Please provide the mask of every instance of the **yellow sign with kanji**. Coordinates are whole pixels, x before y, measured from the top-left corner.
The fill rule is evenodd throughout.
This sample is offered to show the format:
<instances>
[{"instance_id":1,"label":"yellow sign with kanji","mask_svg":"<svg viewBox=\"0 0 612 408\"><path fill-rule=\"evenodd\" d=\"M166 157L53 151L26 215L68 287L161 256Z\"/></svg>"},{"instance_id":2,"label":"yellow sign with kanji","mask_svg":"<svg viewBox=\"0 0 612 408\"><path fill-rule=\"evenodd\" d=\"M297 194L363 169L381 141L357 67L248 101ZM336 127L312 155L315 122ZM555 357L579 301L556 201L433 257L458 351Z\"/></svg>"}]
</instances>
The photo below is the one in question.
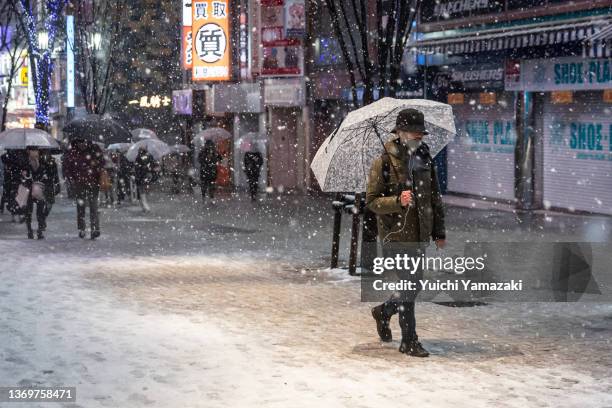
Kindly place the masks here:
<instances>
[{"instance_id":1,"label":"yellow sign with kanji","mask_svg":"<svg viewBox=\"0 0 612 408\"><path fill-rule=\"evenodd\" d=\"M144 108L157 108L166 107L170 106L171 100L168 96L154 95L150 96L146 95L142 96L138 99L128 101L128 105L137 105Z\"/></svg>"},{"instance_id":2,"label":"yellow sign with kanji","mask_svg":"<svg viewBox=\"0 0 612 408\"><path fill-rule=\"evenodd\" d=\"M29 67L25 66L20 69L19 74L20 81L20 85L25 86L29 85L28 84L28 68Z\"/></svg>"},{"instance_id":3,"label":"yellow sign with kanji","mask_svg":"<svg viewBox=\"0 0 612 408\"><path fill-rule=\"evenodd\" d=\"M192 81L224 81L230 79L231 50L231 42L229 26L229 0L201 1L193 0L192 5Z\"/></svg>"}]
</instances>

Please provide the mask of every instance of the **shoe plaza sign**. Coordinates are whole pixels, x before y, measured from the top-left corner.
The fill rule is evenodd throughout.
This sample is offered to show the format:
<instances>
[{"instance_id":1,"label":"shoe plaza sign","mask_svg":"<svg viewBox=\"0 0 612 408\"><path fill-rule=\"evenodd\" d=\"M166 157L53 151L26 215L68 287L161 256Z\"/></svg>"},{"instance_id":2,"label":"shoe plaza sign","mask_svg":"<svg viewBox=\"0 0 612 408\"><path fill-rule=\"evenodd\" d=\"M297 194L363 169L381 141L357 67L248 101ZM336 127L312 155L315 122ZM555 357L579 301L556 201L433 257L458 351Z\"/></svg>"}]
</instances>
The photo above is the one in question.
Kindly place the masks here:
<instances>
[{"instance_id":1,"label":"shoe plaza sign","mask_svg":"<svg viewBox=\"0 0 612 408\"><path fill-rule=\"evenodd\" d=\"M224 81L230 79L231 48L231 41L229 27L229 0L222 1L193 1L191 7L192 17L191 21L192 27L192 81Z\"/></svg>"},{"instance_id":2,"label":"shoe plaza sign","mask_svg":"<svg viewBox=\"0 0 612 408\"><path fill-rule=\"evenodd\" d=\"M507 64L506 71L506 81L505 86L507 90L544 91L555 91L572 90L576 91L591 90L603 90L612 88L612 59L605 58L562 57L558 58L535 60L523 60L517 64L513 64L510 70Z\"/></svg>"}]
</instances>

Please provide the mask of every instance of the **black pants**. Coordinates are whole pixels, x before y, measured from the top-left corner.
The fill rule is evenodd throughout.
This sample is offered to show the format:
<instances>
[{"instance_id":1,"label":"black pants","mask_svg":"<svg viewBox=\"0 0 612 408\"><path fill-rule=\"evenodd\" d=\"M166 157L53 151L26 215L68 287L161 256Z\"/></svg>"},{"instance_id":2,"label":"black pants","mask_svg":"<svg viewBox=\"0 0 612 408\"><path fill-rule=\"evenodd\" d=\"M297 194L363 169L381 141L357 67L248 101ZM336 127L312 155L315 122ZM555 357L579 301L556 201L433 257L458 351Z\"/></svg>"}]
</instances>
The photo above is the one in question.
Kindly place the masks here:
<instances>
[{"instance_id":1,"label":"black pants","mask_svg":"<svg viewBox=\"0 0 612 408\"><path fill-rule=\"evenodd\" d=\"M0 212L4 212L5 204L7 209L10 209L9 206L10 203L9 198L10 187L9 187L8 183L4 183L3 186L2 195L0 199Z\"/></svg>"},{"instance_id":2,"label":"black pants","mask_svg":"<svg viewBox=\"0 0 612 408\"><path fill-rule=\"evenodd\" d=\"M45 231L47 226L46 223L46 218L48 214L47 209L47 204L45 200L36 200L30 197L26 205L25 212L25 217L24 217L28 232L32 232L32 220L33 208L36 204L36 215L38 226L38 231L41 232Z\"/></svg>"},{"instance_id":3,"label":"black pants","mask_svg":"<svg viewBox=\"0 0 612 408\"><path fill-rule=\"evenodd\" d=\"M407 341L416 340L418 337L416 331L415 302L401 302L390 300L383 304L383 313L389 318L399 312L399 322L403 341Z\"/></svg>"},{"instance_id":4,"label":"black pants","mask_svg":"<svg viewBox=\"0 0 612 408\"><path fill-rule=\"evenodd\" d=\"M216 183L215 181L207 180L201 180L201 186L202 198L205 199L207 191L208 191L209 197L214 200L214 196L216 189Z\"/></svg>"},{"instance_id":5,"label":"black pants","mask_svg":"<svg viewBox=\"0 0 612 408\"><path fill-rule=\"evenodd\" d=\"M391 318L395 313L399 314L399 322L403 341L417 340L415 310L415 304L414 299L418 292L412 292L401 293L397 298L392 298L383 304L383 312L386 318ZM424 253L425 248L415 242L402 244L404 243L383 244L383 254L385 257L392 258L397 254L407 254L412 257L419 257ZM422 269L413 274L398 271L397 278L409 280L417 282L424 277Z\"/></svg>"},{"instance_id":6,"label":"black pants","mask_svg":"<svg viewBox=\"0 0 612 408\"><path fill-rule=\"evenodd\" d=\"M172 191L174 194L178 194L181 192L182 182L182 176L181 174L177 172L173 172L172 175L172 181L173 185L172 187Z\"/></svg>"},{"instance_id":7,"label":"black pants","mask_svg":"<svg viewBox=\"0 0 612 408\"><path fill-rule=\"evenodd\" d=\"M131 193L130 190L130 180L129 176L119 175L117 179L117 199L119 202L123 201L128 197L129 197Z\"/></svg>"},{"instance_id":8,"label":"black pants","mask_svg":"<svg viewBox=\"0 0 612 408\"><path fill-rule=\"evenodd\" d=\"M98 202L99 189L98 185L93 187L80 187L75 189L76 200L77 204L77 224L78 230L83 231L86 229L85 218L86 207L89 207L91 230L94 231L99 231Z\"/></svg>"},{"instance_id":9,"label":"black pants","mask_svg":"<svg viewBox=\"0 0 612 408\"><path fill-rule=\"evenodd\" d=\"M258 190L258 179L259 179L258 175L253 175L247 174L248 185L249 189L250 196L252 200L255 200L257 196Z\"/></svg>"},{"instance_id":10,"label":"black pants","mask_svg":"<svg viewBox=\"0 0 612 408\"><path fill-rule=\"evenodd\" d=\"M49 215L51 211L54 204L54 199L51 199L47 198L45 208L45 217L46 219Z\"/></svg>"}]
</instances>

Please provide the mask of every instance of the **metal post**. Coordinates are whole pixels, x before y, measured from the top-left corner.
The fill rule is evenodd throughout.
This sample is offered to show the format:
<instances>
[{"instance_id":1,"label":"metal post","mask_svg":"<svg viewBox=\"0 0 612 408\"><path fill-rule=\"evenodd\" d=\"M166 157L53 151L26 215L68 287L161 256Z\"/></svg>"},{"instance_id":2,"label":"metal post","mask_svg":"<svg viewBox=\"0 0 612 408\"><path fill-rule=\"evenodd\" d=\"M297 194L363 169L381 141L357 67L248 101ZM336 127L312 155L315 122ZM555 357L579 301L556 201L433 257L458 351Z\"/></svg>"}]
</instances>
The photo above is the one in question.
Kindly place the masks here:
<instances>
[{"instance_id":1,"label":"metal post","mask_svg":"<svg viewBox=\"0 0 612 408\"><path fill-rule=\"evenodd\" d=\"M522 91L517 94L516 107L516 131L517 137L515 149L515 196L517 199L517 208L525 210L533 209L534 205L534 180L535 176L534 171L534 162L535 158L534 147L534 130L535 122L533 102L533 96L532 92Z\"/></svg>"},{"instance_id":2,"label":"metal post","mask_svg":"<svg viewBox=\"0 0 612 408\"><path fill-rule=\"evenodd\" d=\"M376 256L377 246L376 246L378 230L376 214L364 207L363 214L362 232L361 243L361 263L360 261L362 273L366 270L371 271L373 268L374 259Z\"/></svg>"},{"instance_id":3,"label":"metal post","mask_svg":"<svg viewBox=\"0 0 612 408\"><path fill-rule=\"evenodd\" d=\"M357 257L357 253L359 240L360 218L359 208L360 204L361 197L361 193L355 193L355 200L354 211L352 217L351 241L350 244L349 267L349 275L356 275Z\"/></svg>"},{"instance_id":4,"label":"metal post","mask_svg":"<svg viewBox=\"0 0 612 408\"><path fill-rule=\"evenodd\" d=\"M339 251L340 239L340 235L342 212L342 205L334 205L334 220L333 227L332 246L331 261L330 268L337 268L338 266ZM336 194L336 201L340 200L340 194Z\"/></svg>"}]
</instances>

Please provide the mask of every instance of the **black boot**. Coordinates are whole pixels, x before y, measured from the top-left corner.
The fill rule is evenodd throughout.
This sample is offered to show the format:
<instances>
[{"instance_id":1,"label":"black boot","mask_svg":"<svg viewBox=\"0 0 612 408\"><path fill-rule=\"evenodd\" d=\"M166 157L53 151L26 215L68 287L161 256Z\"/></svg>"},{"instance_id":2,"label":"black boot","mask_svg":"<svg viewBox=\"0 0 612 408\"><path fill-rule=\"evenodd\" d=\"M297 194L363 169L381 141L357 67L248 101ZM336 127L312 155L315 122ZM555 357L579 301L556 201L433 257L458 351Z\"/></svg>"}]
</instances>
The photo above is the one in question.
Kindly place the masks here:
<instances>
[{"instance_id":1,"label":"black boot","mask_svg":"<svg viewBox=\"0 0 612 408\"><path fill-rule=\"evenodd\" d=\"M28 230L28 234L27 235L28 239L34 239L34 234L32 230Z\"/></svg>"},{"instance_id":2,"label":"black boot","mask_svg":"<svg viewBox=\"0 0 612 408\"><path fill-rule=\"evenodd\" d=\"M83 239L84 237L85 239L86 234L84 230L79 230L78 234L79 238Z\"/></svg>"},{"instance_id":3,"label":"black boot","mask_svg":"<svg viewBox=\"0 0 612 408\"><path fill-rule=\"evenodd\" d=\"M37 233L37 239L40 240L44 239L45 238L42 230L38 230Z\"/></svg>"},{"instance_id":4,"label":"black boot","mask_svg":"<svg viewBox=\"0 0 612 408\"><path fill-rule=\"evenodd\" d=\"M100 231L96 230L95 230L91 232L91 239L94 240L100 236Z\"/></svg>"},{"instance_id":5,"label":"black boot","mask_svg":"<svg viewBox=\"0 0 612 408\"><path fill-rule=\"evenodd\" d=\"M392 342L392 334L391 330L389 326L389 318L385 314L383 309L384 305L380 305L371 309L372 315L376 322L378 334L382 342Z\"/></svg>"},{"instance_id":6,"label":"black boot","mask_svg":"<svg viewBox=\"0 0 612 408\"><path fill-rule=\"evenodd\" d=\"M400 345L399 351L406 354L417 357L429 357L429 352L423 348L421 344L418 340L414 339L415 340L404 341L403 339Z\"/></svg>"}]
</instances>

